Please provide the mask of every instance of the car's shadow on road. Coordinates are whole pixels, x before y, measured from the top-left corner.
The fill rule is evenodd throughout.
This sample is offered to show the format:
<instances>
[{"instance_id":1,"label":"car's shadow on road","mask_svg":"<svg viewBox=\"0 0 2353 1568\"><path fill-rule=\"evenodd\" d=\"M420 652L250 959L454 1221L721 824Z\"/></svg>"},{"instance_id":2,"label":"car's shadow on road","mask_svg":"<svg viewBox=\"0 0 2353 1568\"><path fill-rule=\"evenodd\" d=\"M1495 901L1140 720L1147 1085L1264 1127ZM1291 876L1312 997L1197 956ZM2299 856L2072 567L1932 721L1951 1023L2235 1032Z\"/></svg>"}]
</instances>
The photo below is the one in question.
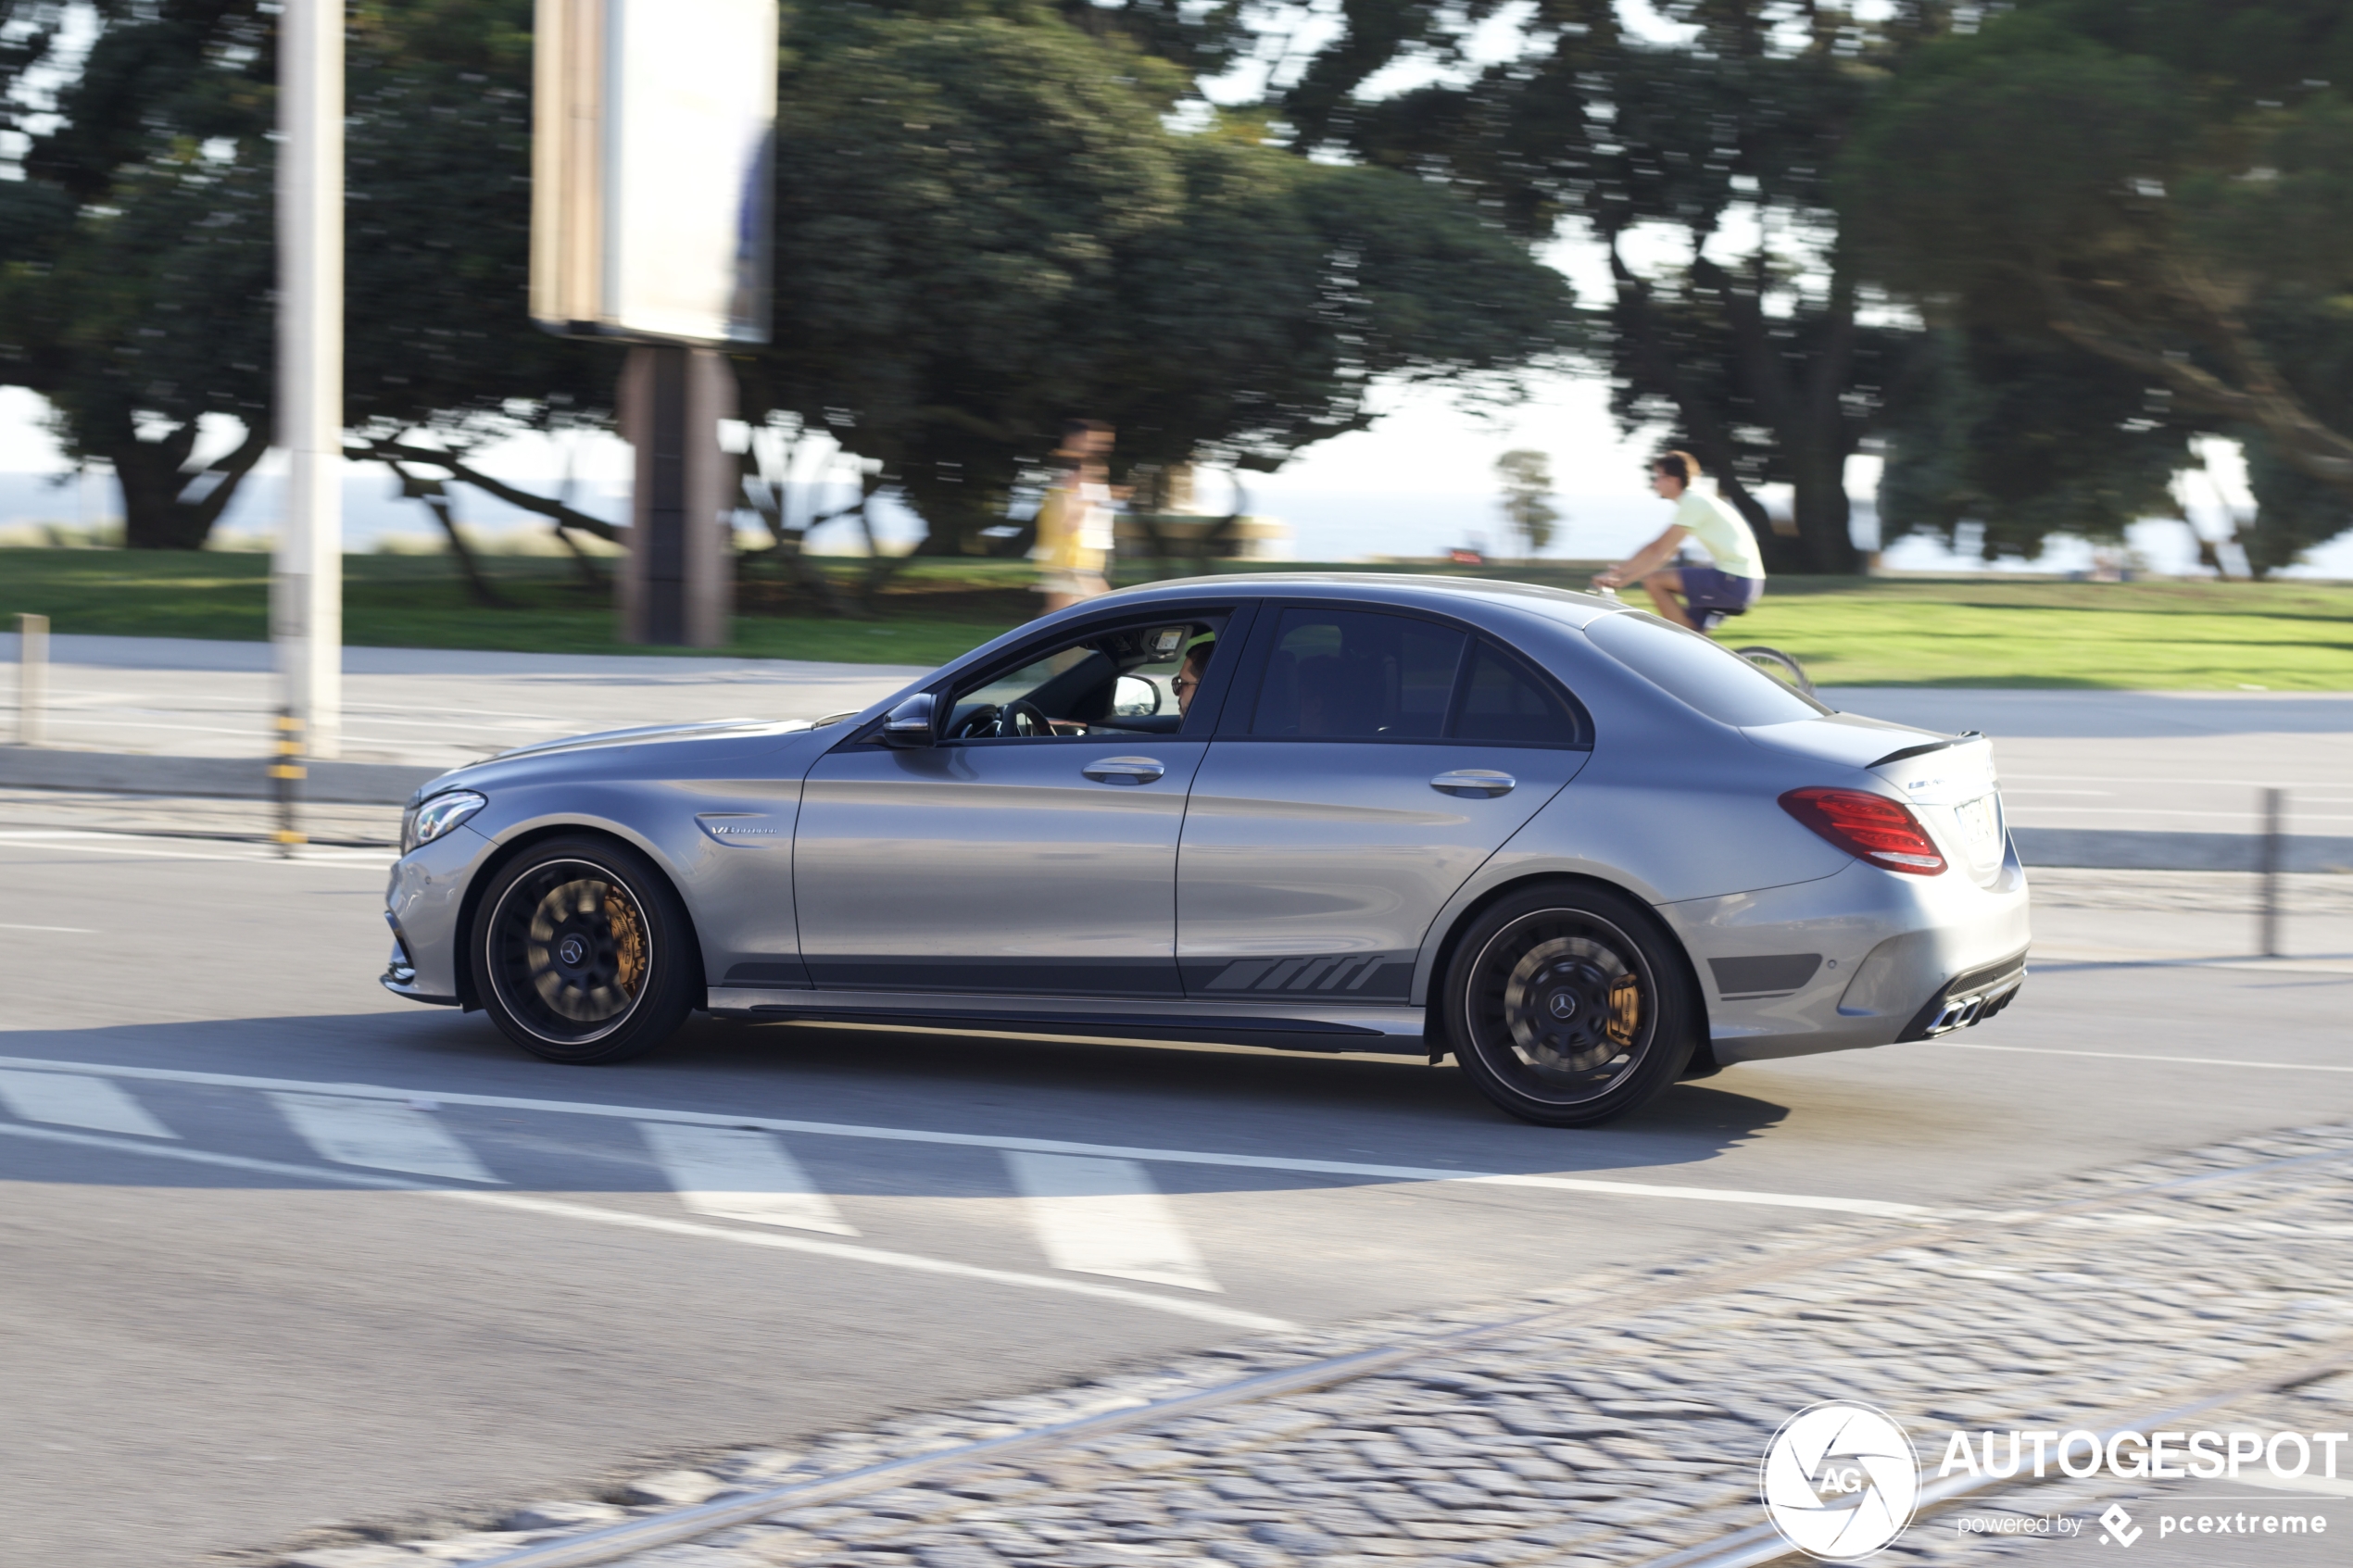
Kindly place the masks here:
<instances>
[{"instance_id":1,"label":"car's shadow on road","mask_svg":"<svg viewBox=\"0 0 2353 1568\"><path fill-rule=\"evenodd\" d=\"M0 1033L0 1064L88 1064L225 1075L222 1091L258 1096L272 1086L331 1094L337 1084L400 1089L432 1100L454 1127L491 1113L450 1097L482 1096L604 1109L579 1124L591 1143L627 1142L626 1110L738 1116L868 1131L889 1129L962 1140L1008 1138L1381 1165L1524 1173L1643 1173L1702 1161L1759 1137L1788 1115L1786 1105L1705 1080L1680 1084L1636 1114L1598 1127L1552 1130L1518 1122L1489 1104L1453 1066L1430 1067L1419 1057L1372 1058L1126 1042L731 1022L698 1017L656 1053L602 1069L548 1065L518 1050L479 1014L403 1011L161 1023ZM661 1187L652 1166L604 1158L596 1185ZM1269 1178L1246 1167L1203 1166L1192 1187L1252 1188ZM176 1080L123 1080L143 1098L170 1092ZM1283 1173L1279 1185L1365 1179Z\"/></svg>"}]
</instances>

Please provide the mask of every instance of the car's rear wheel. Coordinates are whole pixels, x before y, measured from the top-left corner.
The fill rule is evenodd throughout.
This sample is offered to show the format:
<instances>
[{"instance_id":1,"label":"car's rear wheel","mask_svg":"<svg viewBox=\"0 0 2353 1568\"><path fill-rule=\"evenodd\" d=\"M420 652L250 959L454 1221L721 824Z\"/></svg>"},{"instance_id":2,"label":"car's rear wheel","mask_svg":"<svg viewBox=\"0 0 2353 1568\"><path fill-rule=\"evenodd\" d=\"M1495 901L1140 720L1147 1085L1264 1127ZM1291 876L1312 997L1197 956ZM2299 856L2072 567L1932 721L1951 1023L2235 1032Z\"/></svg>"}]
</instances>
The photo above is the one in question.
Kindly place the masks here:
<instances>
[{"instance_id":1,"label":"car's rear wheel","mask_svg":"<svg viewBox=\"0 0 2353 1568\"><path fill-rule=\"evenodd\" d=\"M502 1032L526 1049L550 1061L585 1065L620 1061L648 1050L673 1033L693 1006L699 956L685 912L669 883L641 854L608 840L579 835L538 843L497 871L478 905L472 943L477 997Z\"/></svg>"},{"instance_id":2,"label":"car's rear wheel","mask_svg":"<svg viewBox=\"0 0 2353 1568\"><path fill-rule=\"evenodd\" d=\"M1674 1082L1692 1055L1700 1014L1681 957L1655 918L1633 900L1606 889L1566 884L1529 890L1503 899L1480 914L1456 946L1444 984L1441 1010L1449 1043L1465 1073L1496 1105L1525 1120L1554 1127L1590 1124L1620 1116L1644 1104Z\"/></svg>"}]
</instances>

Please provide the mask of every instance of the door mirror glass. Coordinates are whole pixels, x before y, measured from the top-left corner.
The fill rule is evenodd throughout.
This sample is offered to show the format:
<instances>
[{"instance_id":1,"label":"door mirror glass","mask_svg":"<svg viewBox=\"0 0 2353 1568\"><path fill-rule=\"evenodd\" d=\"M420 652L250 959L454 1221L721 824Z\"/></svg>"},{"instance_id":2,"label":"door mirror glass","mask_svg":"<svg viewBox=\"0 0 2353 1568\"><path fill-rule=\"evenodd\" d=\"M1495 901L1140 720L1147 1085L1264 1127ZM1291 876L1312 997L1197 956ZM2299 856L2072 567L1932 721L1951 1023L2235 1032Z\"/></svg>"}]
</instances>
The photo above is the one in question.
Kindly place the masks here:
<instances>
[{"instance_id":1,"label":"door mirror glass","mask_svg":"<svg viewBox=\"0 0 2353 1568\"><path fill-rule=\"evenodd\" d=\"M930 693L920 693L906 699L890 710L878 735L885 745L896 747L926 747L935 744L934 698Z\"/></svg>"},{"instance_id":2,"label":"door mirror glass","mask_svg":"<svg viewBox=\"0 0 2353 1568\"><path fill-rule=\"evenodd\" d=\"M1160 712L1163 703L1161 685L1152 680L1134 674L1122 674L1117 678L1111 710L1113 717L1125 718L1147 717Z\"/></svg>"}]
</instances>

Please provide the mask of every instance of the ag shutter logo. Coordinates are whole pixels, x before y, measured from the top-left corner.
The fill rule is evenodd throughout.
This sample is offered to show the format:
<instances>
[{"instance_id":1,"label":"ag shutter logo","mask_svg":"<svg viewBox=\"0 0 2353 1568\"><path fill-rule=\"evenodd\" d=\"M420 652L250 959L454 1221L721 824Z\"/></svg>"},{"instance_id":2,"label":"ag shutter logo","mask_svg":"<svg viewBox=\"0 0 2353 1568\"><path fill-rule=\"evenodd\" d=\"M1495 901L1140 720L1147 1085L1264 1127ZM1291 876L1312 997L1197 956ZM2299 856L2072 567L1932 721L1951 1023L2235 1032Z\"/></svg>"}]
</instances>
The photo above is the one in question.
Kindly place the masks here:
<instances>
[{"instance_id":1,"label":"ag shutter logo","mask_svg":"<svg viewBox=\"0 0 2353 1568\"><path fill-rule=\"evenodd\" d=\"M1768 1445L1761 1469L1760 1494L1768 1517L1789 1544L1818 1561L1850 1562L1868 1557L1894 1542L1910 1524L1919 1493L1919 1471L1911 1442L1902 1428L1884 1412L1857 1401L1832 1400L1807 1407L1783 1424Z\"/></svg>"}]
</instances>

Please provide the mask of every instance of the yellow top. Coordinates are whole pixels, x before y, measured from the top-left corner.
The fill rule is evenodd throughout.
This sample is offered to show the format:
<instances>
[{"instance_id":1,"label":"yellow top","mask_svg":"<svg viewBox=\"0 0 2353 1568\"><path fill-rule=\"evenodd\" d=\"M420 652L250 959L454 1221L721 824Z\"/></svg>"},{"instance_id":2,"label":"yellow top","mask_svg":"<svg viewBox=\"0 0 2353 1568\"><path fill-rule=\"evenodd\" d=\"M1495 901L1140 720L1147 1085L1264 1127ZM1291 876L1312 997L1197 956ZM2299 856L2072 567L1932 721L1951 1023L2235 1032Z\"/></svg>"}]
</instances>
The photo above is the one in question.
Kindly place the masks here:
<instances>
[{"instance_id":1,"label":"yellow top","mask_svg":"<svg viewBox=\"0 0 2353 1568\"><path fill-rule=\"evenodd\" d=\"M1050 487L1037 515L1037 540L1031 557L1049 571L1102 572L1113 543L1108 489L1099 483Z\"/></svg>"}]
</instances>

